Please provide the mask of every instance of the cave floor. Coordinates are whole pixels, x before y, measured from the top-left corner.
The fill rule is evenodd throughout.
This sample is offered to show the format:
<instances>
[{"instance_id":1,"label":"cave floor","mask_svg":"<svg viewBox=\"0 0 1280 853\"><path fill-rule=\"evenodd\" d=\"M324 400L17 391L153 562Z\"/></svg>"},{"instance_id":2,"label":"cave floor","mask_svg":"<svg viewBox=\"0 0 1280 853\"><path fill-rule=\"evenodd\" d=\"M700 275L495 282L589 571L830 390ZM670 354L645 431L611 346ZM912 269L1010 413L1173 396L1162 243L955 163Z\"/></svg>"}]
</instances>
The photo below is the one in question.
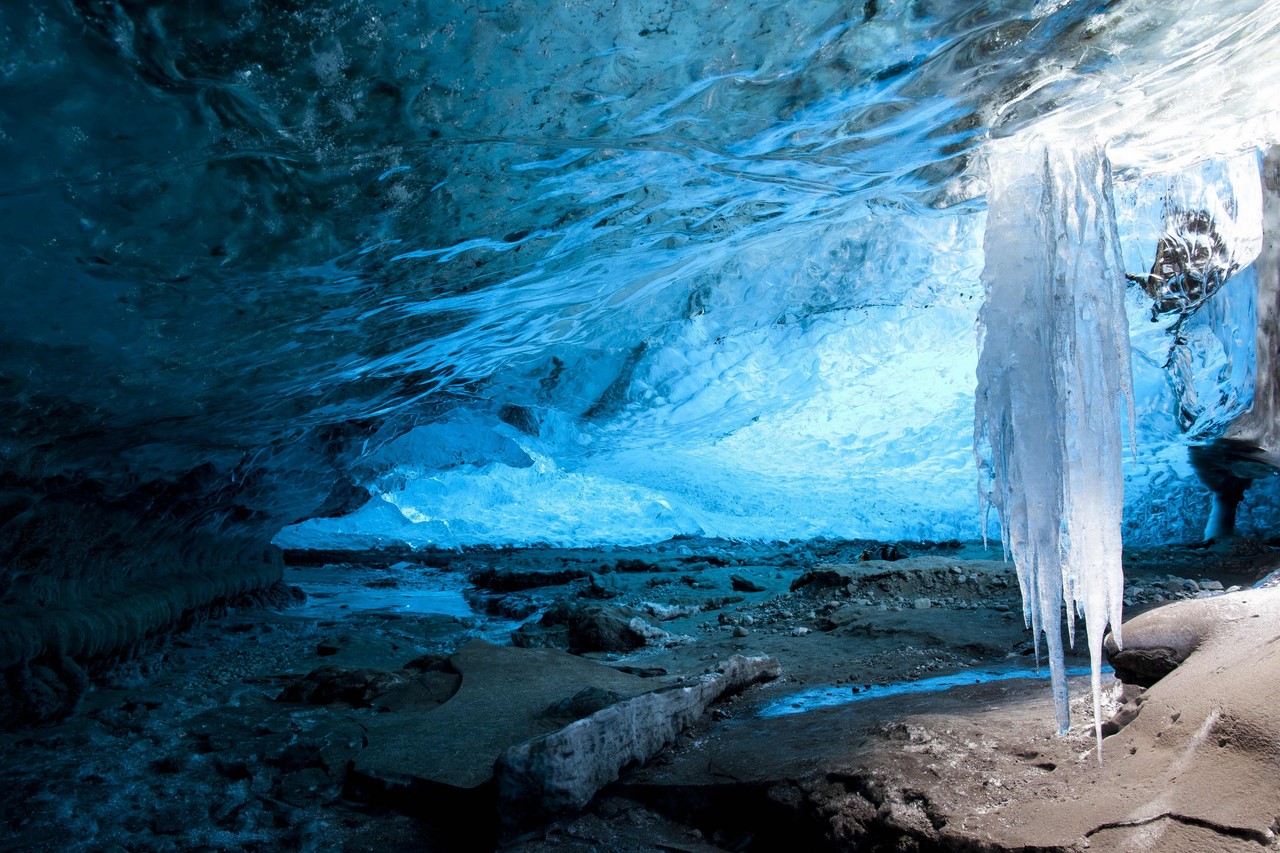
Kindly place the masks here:
<instances>
[{"instance_id":1,"label":"cave floor","mask_svg":"<svg viewBox=\"0 0 1280 853\"><path fill-rule=\"evenodd\" d=\"M588 850L957 849L1022 849L1028 844L1015 814L1026 798L1066 801L1103 780L1095 760L1087 678L1072 678L1073 725L1067 736L1054 736L1047 681L1004 677L1035 663L1011 565L978 544L905 545L820 541L767 545L686 540L628 549L536 549L417 554L292 554L284 579L308 592L307 604L284 610L243 610L206 623L99 677L74 717L0 736L0 850L486 850ZM779 661L783 677L720 701L653 761L628 769L583 811L503 837L490 775L497 753L633 695L683 683L735 655L768 655ZM1126 613L1250 584L1278 562L1271 549L1259 545L1232 551L1155 547L1126 553ZM1255 849L1270 845L1263 832L1225 833L1178 822L1156 849L1202 849ZM892 685L963 674L929 692L903 692ZM1041 849L1069 849L1082 842L1071 826ZM1112 711L1121 687L1108 676L1105 691Z\"/></svg>"}]
</instances>

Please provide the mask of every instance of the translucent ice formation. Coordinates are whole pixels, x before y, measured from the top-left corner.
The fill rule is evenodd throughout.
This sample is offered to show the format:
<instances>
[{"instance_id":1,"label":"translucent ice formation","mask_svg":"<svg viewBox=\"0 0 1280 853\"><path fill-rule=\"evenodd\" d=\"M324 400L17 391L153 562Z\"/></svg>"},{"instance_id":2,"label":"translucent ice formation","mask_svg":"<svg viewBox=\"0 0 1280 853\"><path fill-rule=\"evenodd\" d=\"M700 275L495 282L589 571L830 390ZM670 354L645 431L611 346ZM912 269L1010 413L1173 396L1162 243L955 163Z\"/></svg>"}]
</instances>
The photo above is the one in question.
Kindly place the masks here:
<instances>
[{"instance_id":1,"label":"translucent ice formation","mask_svg":"<svg viewBox=\"0 0 1280 853\"><path fill-rule=\"evenodd\" d=\"M1256 373L1253 404L1248 412L1234 420L1225 431L1225 438L1253 443L1268 451L1270 464L1280 463L1280 378L1277 374L1277 346L1280 342L1280 146L1270 146L1262 159L1261 191L1261 214L1263 235L1256 264L1257 278L1256 334L1254 340L1244 342L1244 346L1252 345Z\"/></svg>"},{"instance_id":2,"label":"translucent ice formation","mask_svg":"<svg viewBox=\"0 0 1280 853\"><path fill-rule=\"evenodd\" d=\"M1260 184L1256 151L1222 161L1208 160L1186 170L1125 181L1116 187L1117 211L1126 271L1137 287L1131 287L1130 325L1137 370L1139 432L1153 437L1187 433L1194 437L1214 437L1249 405L1252 399L1256 284L1250 264L1259 252L1262 238ZM1169 393L1142 387L1147 377L1168 384Z\"/></svg>"},{"instance_id":3,"label":"translucent ice formation","mask_svg":"<svg viewBox=\"0 0 1280 853\"><path fill-rule=\"evenodd\" d=\"M980 315L981 342L974 441L987 482L981 485L987 500L999 510L1003 539L1016 564L1027 621L1039 646L1041 633L1047 648L1059 730L1070 726L1060 613L1066 603L1068 636L1074 644L1076 613L1085 618L1092 668L1095 726L1100 726L1100 672L1103 636L1109 622L1119 639L1123 586L1120 527L1123 508L1121 414L1131 397L1128 329L1124 307L1124 283L1115 224L1109 163L1096 146L1074 146L1029 135L1007 140L991 148L984 272L986 299Z\"/></svg>"}]
</instances>

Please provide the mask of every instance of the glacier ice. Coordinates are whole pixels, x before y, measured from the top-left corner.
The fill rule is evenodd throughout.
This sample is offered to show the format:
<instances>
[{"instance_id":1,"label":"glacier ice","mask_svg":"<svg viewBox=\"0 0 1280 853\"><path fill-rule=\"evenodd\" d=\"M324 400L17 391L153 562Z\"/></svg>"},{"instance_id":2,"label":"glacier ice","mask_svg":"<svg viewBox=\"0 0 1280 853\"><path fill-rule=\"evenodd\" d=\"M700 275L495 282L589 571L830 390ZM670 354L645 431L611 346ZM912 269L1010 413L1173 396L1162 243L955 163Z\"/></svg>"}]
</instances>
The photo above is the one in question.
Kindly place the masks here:
<instances>
[{"instance_id":1,"label":"glacier ice","mask_svg":"<svg viewBox=\"0 0 1280 853\"><path fill-rule=\"evenodd\" d=\"M585 544L695 533L731 538L828 536L967 539L983 532L967 495L974 475L970 433L976 351L970 332L978 313L985 213L979 209L914 214L869 207L837 226L793 227L703 262L703 271L686 284L677 313L646 318L641 341L598 339L579 345L562 344L528 367L513 365L485 382L483 398L458 407L432 427L364 454L358 476L374 493L391 501L391 513L363 509L358 519L319 518L287 529L277 541L295 547L357 547L372 542L453 547L471 544ZM1170 236L1168 209L1211 209L1234 274L1192 311L1152 315L1152 299L1136 284L1126 290L1135 390L1134 427L1141 453L1125 456L1124 540L1136 544L1196 540L1209 513L1210 500L1187 459L1187 444L1214 438L1252 402L1256 275L1252 263L1262 239L1255 153L1166 173L1125 177L1114 188L1124 270L1137 275L1152 268L1157 244ZM1274 480L1247 493L1239 513L1240 530L1257 535L1279 522ZM1192 430L1178 425L1189 399L1198 401ZM434 476L449 484L447 498L426 483ZM521 517L522 507L540 506L538 518ZM556 505L574 522L554 520Z\"/></svg>"},{"instance_id":2,"label":"glacier ice","mask_svg":"<svg viewBox=\"0 0 1280 853\"><path fill-rule=\"evenodd\" d=\"M463 408L500 430L504 405L569 423L554 440L512 437L555 461L545 476L606 476L685 507L709 533L916 535L936 516L935 536L972 535L959 484L970 477L956 380L977 358L963 331L976 310L982 176L971 160L985 140L1048 121L1091 125L1127 178L1249 148L1277 127L1271 50L1278 38L1274 1L1190 0L1174 12L1152 0L1109 6L1017 0L995 4L881 3L850 11L849 3L637 3L600 6L533 3L322 3L304 17L276 4L247 0L236 17L198 6L4 4L0 16L5 64L0 119L0 233L7 236L0 325L7 421L3 457L15 491L36 503L68 482L71 506L119 504L125 528L138 513L216 536L239 529L264 542L284 524L351 511L360 491L396 492L364 451ZM28 556L58 574L81 561L43 557L60 539L51 535ZM1182 502L1169 501L1169 528L1135 525L1138 536L1186 528ZM485 466L468 463L448 475L463 490ZM810 343L825 353L815 370L792 365ZM655 443L671 450L672 467L641 457ZM775 464L762 450L790 442L797 450ZM912 352L911 337L925 336L938 359ZM1173 464L1139 470L1144 483L1168 475ZM919 380L937 370L936 407ZM1166 121L1195 100L1196 121ZM39 539L38 513L15 513ZM860 352L880 362L863 379Z\"/></svg>"},{"instance_id":3,"label":"glacier ice","mask_svg":"<svg viewBox=\"0 0 1280 853\"><path fill-rule=\"evenodd\" d=\"M1223 433L1225 438L1255 443L1273 454L1280 448L1280 382L1276 375L1276 346L1280 339L1280 243L1277 236L1280 232L1280 146L1267 148L1262 162L1261 189L1261 229L1263 233L1255 266L1256 280L1255 335L1240 343L1240 348L1252 357L1255 385L1249 410L1232 420Z\"/></svg>"},{"instance_id":4,"label":"glacier ice","mask_svg":"<svg viewBox=\"0 0 1280 853\"><path fill-rule=\"evenodd\" d=\"M329 548L374 541L437 545L631 542L689 533L740 539L828 535L886 538L972 538L976 529L969 487L974 475L970 433L975 343L971 331L980 290L982 211L925 215L904 222L897 212L867 209L859 220L786 231L708 262L708 273L688 285L686 312L652 329L636 350L612 351L600 345L556 348L554 357L524 373L512 369L488 383L489 408L453 417L448 433L429 434L437 455L461 462L446 468L402 443L379 450L370 487L424 523L409 523L368 506L357 520L317 519L285 529L276 542ZM541 461L519 472L511 459L477 450L491 431ZM523 430L499 418L502 405L519 404L532 420ZM446 496L432 478L449 483Z\"/></svg>"},{"instance_id":5,"label":"glacier ice","mask_svg":"<svg viewBox=\"0 0 1280 853\"><path fill-rule=\"evenodd\" d=\"M1198 476L1213 493L1212 512L1204 533L1209 540L1235 536L1239 504L1256 481L1275 481L1280 469L1280 400L1275 373L1275 347L1280 335L1277 317L1280 313L1279 256L1275 235L1280 222L1280 150L1272 146L1264 155L1262 182L1264 237L1256 264L1256 316L1253 352L1255 369L1252 406L1229 423L1224 431L1209 444L1193 447L1191 459Z\"/></svg>"},{"instance_id":6,"label":"glacier ice","mask_svg":"<svg viewBox=\"0 0 1280 853\"><path fill-rule=\"evenodd\" d=\"M1085 619L1092 670L1095 719L1100 751L1100 673L1103 637L1109 623L1119 642L1123 586L1120 552L1123 503L1121 415L1132 396L1124 282L1115 221L1109 164L1097 145L1025 135L1002 141L991 148L983 281L987 296L979 317L982 342L977 371L975 450L983 464L982 494L999 511L1002 536L1017 568L1026 619L1038 646L1042 634L1047 650L1059 731L1068 730L1069 714L1062 640L1062 610L1065 603L1069 639L1074 643L1076 613Z\"/></svg>"}]
</instances>

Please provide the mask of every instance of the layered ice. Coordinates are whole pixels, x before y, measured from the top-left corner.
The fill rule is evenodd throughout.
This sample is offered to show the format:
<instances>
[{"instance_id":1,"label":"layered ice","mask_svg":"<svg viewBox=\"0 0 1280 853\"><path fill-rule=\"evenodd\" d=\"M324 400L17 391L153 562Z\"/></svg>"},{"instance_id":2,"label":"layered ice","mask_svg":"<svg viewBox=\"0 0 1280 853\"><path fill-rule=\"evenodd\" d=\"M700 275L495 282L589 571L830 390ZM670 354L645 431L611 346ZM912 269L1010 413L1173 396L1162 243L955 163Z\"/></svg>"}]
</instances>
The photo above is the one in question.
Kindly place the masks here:
<instances>
[{"instance_id":1,"label":"layered ice","mask_svg":"<svg viewBox=\"0 0 1280 853\"><path fill-rule=\"evenodd\" d=\"M447 429L414 433L436 450L431 460L404 440L377 453L371 488L380 498L347 519L316 519L287 529L276 541L292 546L333 547L395 542L423 545L638 542L691 533L741 539L833 535L890 538L973 538L976 528L969 488L974 475L970 434L975 346L972 329L980 292L982 212L923 215L904 222L897 211L867 210L843 226L791 229L727 257L687 289L685 313L653 330L641 345L619 357L591 348L560 348L542 373L506 376L489 384L494 403L485 414L453 415ZM523 449L523 460L486 450L499 444Z\"/></svg>"},{"instance_id":2,"label":"layered ice","mask_svg":"<svg viewBox=\"0 0 1280 853\"><path fill-rule=\"evenodd\" d=\"M1121 568L1122 473L1122 415L1132 399L1128 329L1124 305L1125 284L1114 215L1110 168L1098 145L1026 135L992 145L983 279L987 295L979 318L982 342L977 374L975 449L982 462L984 498L999 511L1002 537L1016 565L1024 603L1024 614L1038 647L1042 636L1047 650L1059 730L1069 728L1069 712L1063 650L1062 611L1065 603L1067 635L1074 644L1076 614L1085 619L1091 663L1096 727L1100 725L1100 672L1103 636L1109 623L1119 642L1124 577Z\"/></svg>"}]
</instances>

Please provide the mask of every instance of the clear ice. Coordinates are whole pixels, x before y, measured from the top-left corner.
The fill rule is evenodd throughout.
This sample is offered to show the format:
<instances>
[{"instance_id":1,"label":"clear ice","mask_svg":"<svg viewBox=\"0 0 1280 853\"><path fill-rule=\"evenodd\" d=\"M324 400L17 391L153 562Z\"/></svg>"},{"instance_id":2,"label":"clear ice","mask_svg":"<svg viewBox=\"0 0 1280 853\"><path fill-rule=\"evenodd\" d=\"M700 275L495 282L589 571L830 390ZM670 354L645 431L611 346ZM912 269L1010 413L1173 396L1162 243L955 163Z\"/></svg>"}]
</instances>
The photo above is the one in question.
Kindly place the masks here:
<instances>
[{"instance_id":1,"label":"clear ice","mask_svg":"<svg viewBox=\"0 0 1280 853\"><path fill-rule=\"evenodd\" d=\"M1059 732L1070 726L1062 633L1063 605L1069 641L1074 645L1076 614L1085 619L1092 670L1095 724L1100 745L1100 672L1103 636L1109 623L1119 640L1123 587L1121 562L1122 474L1122 413L1132 399L1124 281L1115 222L1109 164L1098 147L1023 135L991 145L984 279L986 298L979 315L980 351L975 421L975 452L979 459L981 500L999 510L1002 538L1016 565L1027 623L1035 636L1038 656L1041 634L1047 650Z\"/></svg>"}]
</instances>

